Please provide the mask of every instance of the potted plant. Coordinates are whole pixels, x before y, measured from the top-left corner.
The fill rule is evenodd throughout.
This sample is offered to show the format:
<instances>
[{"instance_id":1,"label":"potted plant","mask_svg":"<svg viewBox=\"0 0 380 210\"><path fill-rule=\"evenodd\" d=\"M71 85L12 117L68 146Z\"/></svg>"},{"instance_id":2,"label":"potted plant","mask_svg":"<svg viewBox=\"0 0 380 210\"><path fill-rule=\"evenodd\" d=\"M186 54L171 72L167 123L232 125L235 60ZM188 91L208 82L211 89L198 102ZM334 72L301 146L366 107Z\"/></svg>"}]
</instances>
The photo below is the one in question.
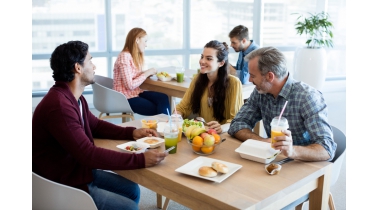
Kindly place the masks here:
<instances>
[{"instance_id":1,"label":"potted plant","mask_svg":"<svg viewBox=\"0 0 380 210\"><path fill-rule=\"evenodd\" d=\"M294 78L301 81L305 82L314 87L320 90L323 86L325 79L326 72L327 66L327 57L325 49L322 47L333 47L333 31L332 33L333 23L329 19L329 14L323 12L313 14L309 13L309 17L304 17L304 15L300 15L297 20L295 27L297 34L301 35L305 34L307 37L306 44L307 46L302 48L298 48L295 53L294 62Z\"/></svg>"},{"instance_id":2,"label":"potted plant","mask_svg":"<svg viewBox=\"0 0 380 210\"><path fill-rule=\"evenodd\" d=\"M297 34L302 35L304 34L308 36L306 43L308 48L319 48L325 46L329 47L333 47L333 34L331 30L333 28L333 24L329 20L329 15L324 12L320 12L322 13L314 14L309 13L311 17L303 19L303 15L301 15L297 18L298 22L295 24L296 28ZM326 34L328 37L330 38L326 38Z\"/></svg>"}]
</instances>

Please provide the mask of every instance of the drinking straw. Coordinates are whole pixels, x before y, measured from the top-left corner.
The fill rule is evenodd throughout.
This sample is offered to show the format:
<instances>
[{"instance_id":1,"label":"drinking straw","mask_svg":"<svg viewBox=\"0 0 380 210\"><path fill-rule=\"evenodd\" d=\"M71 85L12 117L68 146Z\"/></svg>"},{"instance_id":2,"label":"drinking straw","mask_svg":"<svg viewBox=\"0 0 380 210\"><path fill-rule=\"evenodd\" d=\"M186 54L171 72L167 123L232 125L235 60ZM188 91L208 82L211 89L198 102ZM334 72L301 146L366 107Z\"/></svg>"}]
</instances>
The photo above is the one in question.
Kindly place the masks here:
<instances>
[{"instance_id":1,"label":"drinking straw","mask_svg":"<svg viewBox=\"0 0 380 210\"><path fill-rule=\"evenodd\" d=\"M172 125L171 116L169 111L167 107L167 111L169 118L170 130L172 130Z\"/></svg>"},{"instance_id":2,"label":"drinking straw","mask_svg":"<svg viewBox=\"0 0 380 210\"><path fill-rule=\"evenodd\" d=\"M279 116L279 117L277 125L278 126L282 115L288 102L289 101L286 101Z\"/></svg>"}]
</instances>

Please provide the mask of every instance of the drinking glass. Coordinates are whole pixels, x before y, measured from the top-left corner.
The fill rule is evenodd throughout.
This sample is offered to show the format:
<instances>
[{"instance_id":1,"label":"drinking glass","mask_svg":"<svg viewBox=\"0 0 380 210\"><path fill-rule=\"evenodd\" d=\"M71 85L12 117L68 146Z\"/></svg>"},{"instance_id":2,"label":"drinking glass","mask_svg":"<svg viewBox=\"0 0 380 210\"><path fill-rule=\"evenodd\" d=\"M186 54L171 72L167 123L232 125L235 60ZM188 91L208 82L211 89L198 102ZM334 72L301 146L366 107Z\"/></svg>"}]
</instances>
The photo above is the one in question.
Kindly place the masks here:
<instances>
[{"instance_id":1,"label":"drinking glass","mask_svg":"<svg viewBox=\"0 0 380 210\"><path fill-rule=\"evenodd\" d=\"M177 149L178 139L178 127L173 124L171 125L167 125L164 129L164 135L165 145L165 149L167 149L173 146L175 147L173 150L169 151L169 154L175 154Z\"/></svg>"},{"instance_id":2,"label":"drinking glass","mask_svg":"<svg viewBox=\"0 0 380 210\"><path fill-rule=\"evenodd\" d=\"M177 67L176 70L177 82L180 83L184 81L184 68L182 67Z\"/></svg>"},{"instance_id":3,"label":"drinking glass","mask_svg":"<svg viewBox=\"0 0 380 210\"><path fill-rule=\"evenodd\" d=\"M273 139L278 136L284 136L284 134L282 132L282 130L287 130L289 127L287 119L285 117L281 117L279 121L279 116L278 116L274 118L273 118L271 123L271 125L271 145L273 149L273 144L277 142L277 141Z\"/></svg>"},{"instance_id":4,"label":"drinking glass","mask_svg":"<svg viewBox=\"0 0 380 210\"><path fill-rule=\"evenodd\" d=\"M173 125L177 126L178 130L178 141L179 143L182 139L182 131L183 119L181 115L179 114L175 114L175 113L171 115L171 118Z\"/></svg>"}]
</instances>

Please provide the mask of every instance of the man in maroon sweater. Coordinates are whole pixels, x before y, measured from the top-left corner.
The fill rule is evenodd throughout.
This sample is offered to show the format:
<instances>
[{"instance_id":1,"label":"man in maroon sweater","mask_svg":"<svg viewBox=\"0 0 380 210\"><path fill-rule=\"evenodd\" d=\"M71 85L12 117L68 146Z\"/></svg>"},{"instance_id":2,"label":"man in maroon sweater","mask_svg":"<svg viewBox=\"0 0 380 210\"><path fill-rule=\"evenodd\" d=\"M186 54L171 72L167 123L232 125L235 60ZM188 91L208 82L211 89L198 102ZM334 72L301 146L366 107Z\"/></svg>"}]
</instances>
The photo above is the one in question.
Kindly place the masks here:
<instances>
[{"instance_id":1,"label":"man in maroon sweater","mask_svg":"<svg viewBox=\"0 0 380 210\"><path fill-rule=\"evenodd\" d=\"M96 147L93 141L93 137L98 138L118 139L123 140L127 139L131 140L149 136L158 136L156 130L146 129L136 129L132 127L121 127L96 118L89 110L87 102L82 95L85 86L94 83L95 66L91 61L91 55L88 50L88 45L80 41L71 41L56 47L50 59L50 65L53 70L53 77L56 82L35 109L32 122L32 171L50 180L87 191L92 197L98 209L138 209L138 204L140 197L140 190L137 184L116 174L102 170L130 170L153 166L161 162L168 154L153 150L149 150L141 154L129 154Z\"/></svg>"}]
</instances>

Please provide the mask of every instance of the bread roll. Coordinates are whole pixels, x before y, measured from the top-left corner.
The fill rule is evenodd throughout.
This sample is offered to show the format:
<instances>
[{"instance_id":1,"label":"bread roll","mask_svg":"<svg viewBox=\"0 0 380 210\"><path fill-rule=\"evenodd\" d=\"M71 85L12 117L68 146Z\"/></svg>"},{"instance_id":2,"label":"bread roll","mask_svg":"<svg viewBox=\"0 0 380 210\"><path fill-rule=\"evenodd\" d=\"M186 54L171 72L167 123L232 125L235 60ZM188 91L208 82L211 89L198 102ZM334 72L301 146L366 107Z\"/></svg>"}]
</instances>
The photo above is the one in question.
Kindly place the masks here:
<instances>
[{"instance_id":1,"label":"bread roll","mask_svg":"<svg viewBox=\"0 0 380 210\"><path fill-rule=\"evenodd\" d=\"M213 163L212 161L212 168L216 170L217 172L224 173L228 173L228 167L226 165L219 162L214 161Z\"/></svg>"},{"instance_id":2,"label":"bread roll","mask_svg":"<svg viewBox=\"0 0 380 210\"><path fill-rule=\"evenodd\" d=\"M216 171L211 167L207 166L203 166L199 168L199 171L198 171L201 176L209 177L213 177L217 176L217 171Z\"/></svg>"}]
</instances>

